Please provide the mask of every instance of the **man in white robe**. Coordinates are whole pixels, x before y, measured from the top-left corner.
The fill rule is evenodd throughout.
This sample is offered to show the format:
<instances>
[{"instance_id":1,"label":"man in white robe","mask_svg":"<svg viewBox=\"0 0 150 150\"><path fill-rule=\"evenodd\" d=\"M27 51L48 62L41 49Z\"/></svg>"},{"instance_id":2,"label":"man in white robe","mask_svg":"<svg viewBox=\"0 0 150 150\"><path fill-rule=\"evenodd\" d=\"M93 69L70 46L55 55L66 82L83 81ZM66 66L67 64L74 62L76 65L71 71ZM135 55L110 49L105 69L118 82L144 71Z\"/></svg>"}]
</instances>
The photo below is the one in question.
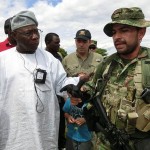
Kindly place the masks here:
<instances>
[{"instance_id":1,"label":"man in white robe","mask_svg":"<svg viewBox=\"0 0 150 150\"><path fill-rule=\"evenodd\" d=\"M0 150L58 150L58 144L59 114L59 107L57 98L55 94L60 94L59 92L62 87L68 84L77 84L80 78L66 78L66 73L63 68L59 60L55 59L49 52L42 50L38 49L39 39L39 33L37 28L38 24L36 19L34 13L29 11L22 11L16 15L12 20L11 28L14 33L12 33L17 43L16 47L10 50L5 51L0 53ZM45 73L46 75L46 79L44 79ZM43 71L37 70L39 69Z\"/></svg>"}]
</instances>

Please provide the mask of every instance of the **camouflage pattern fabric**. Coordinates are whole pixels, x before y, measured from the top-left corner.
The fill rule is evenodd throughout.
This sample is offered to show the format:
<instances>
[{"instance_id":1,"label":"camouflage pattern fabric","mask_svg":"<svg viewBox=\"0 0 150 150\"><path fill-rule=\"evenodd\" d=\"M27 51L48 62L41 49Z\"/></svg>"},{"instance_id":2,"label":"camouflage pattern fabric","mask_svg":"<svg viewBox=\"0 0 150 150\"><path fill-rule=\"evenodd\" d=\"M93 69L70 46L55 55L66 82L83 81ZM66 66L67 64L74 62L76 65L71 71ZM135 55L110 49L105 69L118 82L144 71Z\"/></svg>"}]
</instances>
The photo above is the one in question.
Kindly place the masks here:
<instances>
[{"instance_id":1,"label":"camouflage pattern fabric","mask_svg":"<svg viewBox=\"0 0 150 150\"><path fill-rule=\"evenodd\" d=\"M95 40L91 40L91 45L95 45L97 48L97 41Z\"/></svg>"},{"instance_id":2,"label":"camouflage pattern fabric","mask_svg":"<svg viewBox=\"0 0 150 150\"><path fill-rule=\"evenodd\" d=\"M128 25L142 28L145 27L149 27L150 25L150 21L146 21L145 18L145 17L141 9L137 7L133 7L129 8L122 8L115 10L111 17L112 20L113 21L105 25L104 30L105 34L111 37L112 35L112 28L113 24L124 24Z\"/></svg>"},{"instance_id":3,"label":"camouflage pattern fabric","mask_svg":"<svg viewBox=\"0 0 150 150\"><path fill-rule=\"evenodd\" d=\"M142 72L140 72L140 68L139 63L143 59L147 57L148 57L147 52L147 48L141 48L140 52L137 58L133 59L132 61L122 60L117 54L114 54L107 59L109 60L104 60L105 62L99 65L98 69L97 70L93 81L96 82L99 78L103 78L104 74L107 73L108 67L112 59L116 61L117 62L117 66L113 69L112 75L105 88L102 100L103 103L107 113L112 123L116 125L117 128L121 129L125 129L129 134L133 134L135 132L135 128L136 128L141 131L147 132L150 131L150 117L148 117L150 113L150 104L146 104L143 100L142 101L140 95L143 89L142 88ZM107 141L102 133L97 133L93 138L93 143L95 143L95 149L93 150L110 150L109 142ZM101 87L101 84L99 82L98 89L102 88ZM131 146L133 147L132 145L132 141L130 141ZM105 68L104 66L105 63Z\"/></svg>"}]
</instances>

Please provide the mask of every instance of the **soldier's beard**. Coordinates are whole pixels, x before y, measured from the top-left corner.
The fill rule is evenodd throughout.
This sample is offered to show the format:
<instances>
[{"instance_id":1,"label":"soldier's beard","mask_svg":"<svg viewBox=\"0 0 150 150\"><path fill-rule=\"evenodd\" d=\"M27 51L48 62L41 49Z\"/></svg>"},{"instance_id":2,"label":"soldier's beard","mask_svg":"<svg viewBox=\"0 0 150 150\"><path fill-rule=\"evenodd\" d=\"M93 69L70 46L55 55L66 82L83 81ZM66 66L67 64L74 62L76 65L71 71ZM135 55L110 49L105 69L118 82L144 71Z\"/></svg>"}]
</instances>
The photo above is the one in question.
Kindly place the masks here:
<instances>
[{"instance_id":1,"label":"soldier's beard","mask_svg":"<svg viewBox=\"0 0 150 150\"><path fill-rule=\"evenodd\" d=\"M126 42L126 46L125 50L121 51L122 50L117 49L117 53L123 55L128 55L134 52L138 46L138 43L132 44L134 45L128 45Z\"/></svg>"}]
</instances>

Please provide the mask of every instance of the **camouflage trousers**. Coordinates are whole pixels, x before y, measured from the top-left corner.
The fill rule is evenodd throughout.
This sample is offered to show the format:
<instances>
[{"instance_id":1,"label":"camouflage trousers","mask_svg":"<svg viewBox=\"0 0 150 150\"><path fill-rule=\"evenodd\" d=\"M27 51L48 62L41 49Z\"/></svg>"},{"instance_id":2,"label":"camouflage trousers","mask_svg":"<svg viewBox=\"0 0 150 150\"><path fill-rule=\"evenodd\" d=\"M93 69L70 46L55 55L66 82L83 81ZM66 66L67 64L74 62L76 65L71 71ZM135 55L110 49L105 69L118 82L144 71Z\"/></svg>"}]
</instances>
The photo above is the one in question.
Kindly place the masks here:
<instances>
[{"instance_id":1,"label":"camouflage trousers","mask_svg":"<svg viewBox=\"0 0 150 150\"><path fill-rule=\"evenodd\" d=\"M110 144L109 143L104 137L101 133L97 133L93 132L92 134L92 138L93 150L112 150L110 148ZM102 142L103 141L105 142Z\"/></svg>"},{"instance_id":2,"label":"camouflage trousers","mask_svg":"<svg viewBox=\"0 0 150 150\"><path fill-rule=\"evenodd\" d=\"M92 134L92 138L93 150L111 150L109 141L105 138L103 134L99 132L100 133L97 133L93 132ZM131 140L129 144L131 146L131 150L135 150L133 146L133 144Z\"/></svg>"}]
</instances>

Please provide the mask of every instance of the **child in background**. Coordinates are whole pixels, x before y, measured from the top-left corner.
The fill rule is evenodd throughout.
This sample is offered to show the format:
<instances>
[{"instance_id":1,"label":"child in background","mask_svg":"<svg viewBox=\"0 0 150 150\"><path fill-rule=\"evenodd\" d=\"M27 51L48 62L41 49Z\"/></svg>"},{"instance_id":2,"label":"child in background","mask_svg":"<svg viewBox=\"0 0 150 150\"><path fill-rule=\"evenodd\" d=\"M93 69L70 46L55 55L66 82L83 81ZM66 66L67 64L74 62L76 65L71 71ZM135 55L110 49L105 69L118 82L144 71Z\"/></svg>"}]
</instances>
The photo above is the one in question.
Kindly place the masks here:
<instances>
[{"instance_id":1,"label":"child in background","mask_svg":"<svg viewBox=\"0 0 150 150\"><path fill-rule=\"evenodd\" d=\"M72 100L77 102L77 105L72 105L71 103L70 96L65 102L63 109L65 113L65 117L67 120L67 131L66 135L67 137L66 146L66 150L92 150L91 133L88 129L85 118L84 119L83 113L83 109L84 105L81 99L79 98L72 98L75 100Z\"/></svg>"}]
</instances>

